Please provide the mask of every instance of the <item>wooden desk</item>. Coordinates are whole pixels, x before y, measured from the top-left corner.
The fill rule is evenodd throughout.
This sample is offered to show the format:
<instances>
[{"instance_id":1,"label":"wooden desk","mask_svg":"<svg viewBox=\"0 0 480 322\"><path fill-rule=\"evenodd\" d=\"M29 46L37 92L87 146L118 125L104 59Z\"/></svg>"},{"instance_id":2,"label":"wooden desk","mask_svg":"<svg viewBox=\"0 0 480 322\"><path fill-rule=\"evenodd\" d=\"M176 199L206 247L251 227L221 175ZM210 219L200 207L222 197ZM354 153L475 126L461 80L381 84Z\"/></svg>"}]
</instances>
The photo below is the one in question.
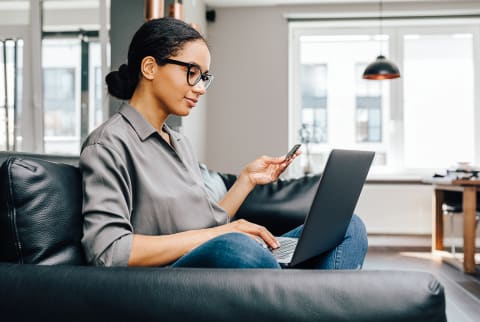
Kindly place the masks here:
<instances>
[{"instance_id":1,"label":"wooden desk","mask_svg":"<svg viewBox=\"0 0 480 322\"><path fill-rule=\"evenodd\" d=\"M432 251L443 251L443 216L442 205L444 201L444 195L445 191L459 191L463 193L463 199L464 229L464 250L463 271L466 273L476 273L475 256L475 241L476 233L475 228L477 195L477 191L480 191L480 180L453 180L451 184L437 184L434 186L433 205L433 221L432 244Z\"/></svg>"}]
</instances>

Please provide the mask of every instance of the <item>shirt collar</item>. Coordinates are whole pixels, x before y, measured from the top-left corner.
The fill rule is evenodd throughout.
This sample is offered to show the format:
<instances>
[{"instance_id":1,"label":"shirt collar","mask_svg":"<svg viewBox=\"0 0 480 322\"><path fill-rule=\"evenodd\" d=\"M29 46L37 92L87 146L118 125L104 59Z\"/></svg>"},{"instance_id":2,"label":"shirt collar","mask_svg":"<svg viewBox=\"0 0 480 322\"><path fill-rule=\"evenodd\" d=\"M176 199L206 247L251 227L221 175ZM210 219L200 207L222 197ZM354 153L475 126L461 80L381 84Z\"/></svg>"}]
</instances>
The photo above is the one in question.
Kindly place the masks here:
<instances>
[{"instance_id":1,"label":"shirt collar","mask_svg":"<svg viewBox=\"0 0 480 322\"><path fill-rule=\"evenodd\" d=\"M129 104L127 102L123 102L119 110L119 112L131 125L141 140L144 141L153 134L159 135L158 131L154 127L134 108ZM176 141L180 141L180 136L176 132L171 130L167 124L164 124L164 130L170 134L172 140L173 139Z\"/></svg>"}]
</instances>

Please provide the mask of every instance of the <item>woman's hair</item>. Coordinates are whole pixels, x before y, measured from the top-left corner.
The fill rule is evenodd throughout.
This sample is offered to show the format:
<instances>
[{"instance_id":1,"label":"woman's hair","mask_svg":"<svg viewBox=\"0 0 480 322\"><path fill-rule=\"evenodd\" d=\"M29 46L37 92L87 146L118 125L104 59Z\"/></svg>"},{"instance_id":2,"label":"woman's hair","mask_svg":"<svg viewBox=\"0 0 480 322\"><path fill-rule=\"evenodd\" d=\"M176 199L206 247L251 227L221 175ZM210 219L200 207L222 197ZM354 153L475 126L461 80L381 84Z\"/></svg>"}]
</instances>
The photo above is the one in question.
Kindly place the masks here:
<instances>
[{"instance_id":1,"label":"woman's hair","mask_svg":"<svg viewBox=\"0 0 480 322\"><path fill-rule=\"evenodd\" d=\"M185 43L192 41L199 40L206 41L197 30L181 20L170 18L161 18L145 22L138 30L133 37L128 50L128 64L122 64L117 71L110 72L106 77L106 81L110 95L122 99L130 99L139 82L140 76L140 66L143 59L148 56L154 57L160 66L162 60L171 56L175 56L183 47Z\"/></svg>"}]
</instances>

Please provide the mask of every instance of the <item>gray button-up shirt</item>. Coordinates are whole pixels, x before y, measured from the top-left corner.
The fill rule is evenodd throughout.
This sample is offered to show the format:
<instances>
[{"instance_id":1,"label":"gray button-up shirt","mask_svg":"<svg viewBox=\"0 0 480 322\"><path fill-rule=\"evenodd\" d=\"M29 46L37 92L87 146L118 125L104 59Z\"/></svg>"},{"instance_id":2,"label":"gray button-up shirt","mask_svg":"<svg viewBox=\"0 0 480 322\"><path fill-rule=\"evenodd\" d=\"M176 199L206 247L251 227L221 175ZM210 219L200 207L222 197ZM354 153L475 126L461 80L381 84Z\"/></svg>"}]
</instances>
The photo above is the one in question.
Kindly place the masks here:
<instances>
[{"instance_id":1,"label":"gray button-up shirt","mask_svg":"<svg viewBox=\"0 0 480 322\"><path fill-rule=\"evenodd\" d=\"M117 113L91 133L83 145L80 160L80 167L83 179L83 205L84 225L82 243L89 263L105 266L126 266L130 255L133 234L162 235L191 230L211 227L227 223L230 217L208 194L200 171L198 162L187 140L183 135L165 127L171 138L171 145L161 138L156 129L128 104L124 103Z\"/></svg>"}]
</instances>

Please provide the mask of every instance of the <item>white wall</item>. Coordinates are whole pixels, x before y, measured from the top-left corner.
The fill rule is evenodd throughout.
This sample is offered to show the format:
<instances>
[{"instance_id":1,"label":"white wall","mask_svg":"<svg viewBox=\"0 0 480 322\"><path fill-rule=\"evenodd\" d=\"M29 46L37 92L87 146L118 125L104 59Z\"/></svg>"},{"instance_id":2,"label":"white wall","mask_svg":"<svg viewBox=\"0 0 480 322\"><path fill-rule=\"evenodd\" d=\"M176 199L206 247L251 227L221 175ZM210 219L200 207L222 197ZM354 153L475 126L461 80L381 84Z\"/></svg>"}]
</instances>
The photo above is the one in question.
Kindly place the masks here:
<instances>
[{"instance_id":1,"label":"white wall","mask_svg":"<svg viewBox=\"0 0 480 322\"><path fill-rule=\"evenodd\" d=\"M355 212L364 220L368 233L376 233L383 234L387 233L402 234L430 234L432 231L432 199L433 189L431 185L413 184L366 184L363 189L361 194Z\"/></svg>"}]
</instances>

